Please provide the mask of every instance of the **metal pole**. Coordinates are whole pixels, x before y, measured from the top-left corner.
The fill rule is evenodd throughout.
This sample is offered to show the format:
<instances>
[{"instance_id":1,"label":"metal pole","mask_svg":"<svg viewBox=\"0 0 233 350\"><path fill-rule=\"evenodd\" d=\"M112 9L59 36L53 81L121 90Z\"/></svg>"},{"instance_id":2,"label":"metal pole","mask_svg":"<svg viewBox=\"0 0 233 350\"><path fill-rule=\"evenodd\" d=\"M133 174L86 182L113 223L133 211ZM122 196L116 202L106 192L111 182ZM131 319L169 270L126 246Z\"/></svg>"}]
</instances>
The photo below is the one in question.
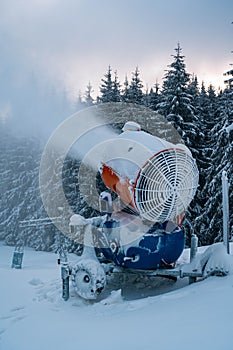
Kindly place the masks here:
<instances>
[{"instance_id":1,"label":"metal pole","mask_svg":"<svg viewBox=\"0 0 233 350\"><path fill-rule=\"evenodd\" d=\"M70 295L69 290L69 285L70 269L68 259L68 255L66 242L61 243L61 236L59 236L60 238L60 243L59 256L58 263L61 264L61 269L62 289L62 296L63 300L67 301L68 300Z\"/></svg>"},{"instance_id":2,"label":"metal pole","mask_svg":"<svg viewBox=\"0 0 233 350\"><path fill-rule=\"evenodd\" d=\"M198 238L196 234L192 233L191 238L190 256L190 264L193 261L196 256L198 247ZM195 277L189 277L189 284L191 284L195 282L196 282L197 278Z\"/></svg>"},{"instance_id":3,"label":"metal pole","mask_svg":"<svg viewBox=\"0 0 233 350\"><path fill-rule=\"evenodd\" d=\"M63 263L62 267L61 268L62 287L62 297L64 301L67 301L69 298L69 268L68 263Z\"/></svg>"},{"instance_id":4,"label":"metal pole","mask_svg":"<svg viewBox=\"0 0 233 350\"><path fill-rule=\"evenodd\" d=\"M230 253L229 240L229 185L226 171L223 171L222 174L222 200L223 220L223 242L226 248L228 254Z\"/></svg>"},{"instance_id":5,"label":"metal pole","mask_svg":"<svg viewBox=\"0 0 233 350\"><path fill-rule=\"evenodd\" d=\"M192 234L191 239L190 257L190 263L192 262L195 257L197 253L198 245L198 238L196 234Z\"/></svg>"}]
</instances>

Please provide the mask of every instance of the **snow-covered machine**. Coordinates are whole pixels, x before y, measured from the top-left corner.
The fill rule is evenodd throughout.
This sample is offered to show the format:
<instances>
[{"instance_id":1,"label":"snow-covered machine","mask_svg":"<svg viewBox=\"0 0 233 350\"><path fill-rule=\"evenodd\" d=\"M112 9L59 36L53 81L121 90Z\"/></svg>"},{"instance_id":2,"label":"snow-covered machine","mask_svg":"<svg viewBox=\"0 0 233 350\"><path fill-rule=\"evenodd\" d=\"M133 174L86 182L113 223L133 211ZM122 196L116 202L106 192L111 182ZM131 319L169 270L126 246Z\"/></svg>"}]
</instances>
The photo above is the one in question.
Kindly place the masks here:
<instances>
[{"instance_id":1,"label":"snow-covered machine","mask_svg":"<svg viewBox=\"0 0 233 350\"><path fill-rule=\"evenodd\" d=\"M180 224L182 215L184 213L195 194L198 184L198 171L196 163L187 147L182 144L175 145L140 130L139 125L137 131L134 131L137 123L127 122L124 128L125 131L114 139L110 148L110 159L104 163L100 173L106 186L118 194L124 203L135 209L142 219L148 220L151 222L164 222L168 220L175 220Z\"/></svg>"},{"instance_id":2,"label":"snow-covered machine","mask_svg":"<svg viewBox=\"0 0 233 350\"><path fill-rule=\"evenodd\" d=\"M100 198L101 216L87 219L77 214L72 216L70 222L70 230L74 239L83 235L84 250L77 263L69 268L75 289L79 295L87 299L95 299L104 288L107 274L115 271L125 273L130 271L134 273L142 272L155 275L184 276L185 272L174 267L185 246L185 238L181 226L183 216L195 194L198 184L198 171L196 163L187 147L182 144L175 145L141 130L140 126L134 122L126 122L122 133L113 138L104 151L103 160L99 170L105 186L110 190L101 193ZM189 271L186 275L196 277L203 275L198 267ZM203 257L203 267L207 262ZM113 200L114 196L112 191L118 196Z\"/></svg>"}]
</instances>

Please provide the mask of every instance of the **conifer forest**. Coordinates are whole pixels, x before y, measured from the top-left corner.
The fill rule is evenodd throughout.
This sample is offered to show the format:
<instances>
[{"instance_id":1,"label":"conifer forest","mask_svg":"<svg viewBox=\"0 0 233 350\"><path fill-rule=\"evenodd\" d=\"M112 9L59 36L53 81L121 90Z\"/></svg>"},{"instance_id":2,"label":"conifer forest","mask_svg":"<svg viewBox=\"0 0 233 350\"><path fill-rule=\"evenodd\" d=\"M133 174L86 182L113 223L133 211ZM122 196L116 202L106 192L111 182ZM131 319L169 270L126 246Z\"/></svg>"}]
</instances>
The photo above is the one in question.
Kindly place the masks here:
<instances>
[{"instance_id":1,"label":"conifer forest","mask_svg":"<svg viewBox=\"0 0 233 350\"><path fill-rule=\"evenodd\" d=\"M32 77L30 84L30 109L28 102L15 97L11 102L12 118L2 118L0 129L0 170L0 239L11 245L24 244L37 250L56 251L62 238L60 233L48 220L43 224L33 224L33 220L46 219L47 215L42 203L39 186L39 172L40 162L47 135L43 138L36 135L31 129L38 129L36 125L30 127L30 115L33 113L40 126L41 115L46 116L48 126L52 115L59 116L61 122L72 113L87 107L110 102L119 103L130 103L144 106L164 116L175 128L191 151L197 162L200 177L198 191L185 216L183 227L187 236L187 245L191 232L197 234L200 244L207 245L221 240L222 234L222 198L221 177L223 169L227 172L230 185L230 234L233 232L233 162L233 87L231 78L233 71L228 71L224 90L211 86L206 86L204 81L200 82L195 74L190 74L186 68L186 59L179 43L169 59L164 65L165 69L163 80L160 85L155 81L154 86L147 88L146 82L142 82L140 67L136 67L134 71L126 76L124 81L119 81L117 72L110 66L106 68L106 72L99 83L98 97L94 97L91 81L87 84L86 90L78 95L75 102L71 102L65 94L52 89L50 93L45 96L42 89ZM80 194L77 176L80 161L67 154L63 168L63 184L68 201L74 212L89 217L97 214L88 206ZM12 125L15 119L20 120L22 114L28 122L12 132ZM73 242L69 242L69 250L74 251L79 249ZM26 226L21 223L31 219L32 225ZM103 186L97 178L97 186ZM51 196L55 195L56 191L51 191Z\"/></svg>"}]
</instances>

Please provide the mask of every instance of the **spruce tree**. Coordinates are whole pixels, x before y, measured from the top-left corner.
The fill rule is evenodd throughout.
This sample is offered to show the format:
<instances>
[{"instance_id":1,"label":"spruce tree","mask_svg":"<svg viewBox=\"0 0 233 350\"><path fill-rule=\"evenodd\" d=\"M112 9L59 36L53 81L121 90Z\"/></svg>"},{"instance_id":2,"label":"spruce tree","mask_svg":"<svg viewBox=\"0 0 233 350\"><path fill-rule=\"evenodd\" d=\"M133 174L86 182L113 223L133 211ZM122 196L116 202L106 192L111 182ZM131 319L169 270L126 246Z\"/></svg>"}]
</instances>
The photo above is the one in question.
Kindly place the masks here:
<instances>
[{"instance_id":1,"label":"spruce tree","mask_svg":"<svg viewBox=\"0 0 233 350\"><path fill-rule=\"evenodd\" d=\"M130 95L129 88L129 84L128 79L126 74L125 78L124 85L122 92L122 101L125 102L130 102Z\"/></svg>"},{"instance_id":2,"label":"spruce tree","mask_svg":"<svg viewBox=\"0 0 233 350\"><path fill-rule=\"evenodd\" d=\"M179 44L175 50L175 55L172 55L174 61L168 66L169 68L166 72L162 88L161 99L157 107L159 112L167 118L178 131L187 147L191 150L193 156L197 161L198 166L199 164L199 154L200 150L199 145L203 137L200 126L201 120L198 111L197 104L195 107L195 102L198 101L198 94L197 81L195 78L190 85L190 76L186 71L184 60L184 57L181 52L182 50ZM195 217L200 213L200 192L197 192L197 194L186 213L183 225L184 231L188 233L192 233L194 229L194 223Z\"/></svg>"},{"instance_id":3,"label":"spruce tree","mask_svg":"<svg viewBox=\"0 0 233 350\"><path fill-rule=\"evenodd\" d=\"M112 102L113 100L113 86L112 75L111 70L112 72L111 66L109 65L107 73L105 74L103 79L101 79L100 93L101 93L99 97L98 98L98 102L106 103L107 102Z\"/></svg>"},{"instance_id":4,"label":"spruce tree","mask_svg":"<svg viewBox=\"0 0 233 350\"><path fill-rule=\"evenodd\" d=\"M197 108L198 110L199 104L200 94L198 80L197 81L197 76L193 75L190 80L188 86L188 91L192 98L192 102L196 109Z\"/></svg>"},{"instance_id":5,"label":"spruce tree","mask_svg":"<svg viewBox=\"0 0 233 350\"><path fill-rule=\"evenodd\" d=\"M148 95L148 101L147 99L148 108L152 108L151 109L156 111L157 110L157 106L160 100L159 89L159 85L157 81L156 84L155 83L154 88L151 88Z\"/></svg>"},{"instance_id":6,"label":"spruce tree","mask_svg":"<svg viewBox=\"0 0 233 350\"><path fill-rule=\"evenodd\" d=\"M50 233L45 233L43 229L38 228L34 225L29 227L22 227L22 222L46 216L41 200L39 188L39 178L38 178L41 153L39 142L35 139L21 138L16 138L12 135L8 135L3 156L8 161L5 165L5 172L1 173L1 183L0 190L1 194L0 207L0 219L1 223L0 228L0 238L4 239L9 244L16 244L20 241L27 245L34 247L40 238L46 236L46 239L41 239L45 244L39 248L45 250L50 247L45 245L49 235L51 237Z\"/></svg>"},{"instance_id":7,"label":"spruce tree","mask_svg":"<svg viewBox=\"0 0 233 350\"><path fill-rule=\"evenodd\" d=\"M81 110L85 107L85 103L84 103L81 91L79 91L77 101L75 101L75 105L74 107L75 111L77 111Z\"/></svg>"},{"instance_id":8,"label":"spruce tree","mask_svg":"<svg viewBox=\"0 0 233 350\"><path fill-rule=\"evenodd\" d=\"M120 102L121 100L121 96L120 89L121 87L119 82L118 79L117 71L115 71L114 76L113 86L112 93L112 102Z\"/></svg>"},{"instance_id":9,"label":"spruce tree","mask_svg":"<svg viewBox=\"0 0 233 350\"><path fill-rule=\"evenodd\" d=\"M202 150L202 167L207 170L211 165L211 161L210 156L211 158L212 151L216 144L214 139L212 130L218 122L217 100L217 97L214 89L212 85L210 85L206 93L204 82L202 84L199 101L199 109L202 116L202 129L204 136L204 140L202 144L203 149ZM204 176L206 177L206 173Z\"/></svg>"},{"instance_id":10,"label":"spruce tree","mask_svg":"<svg viewBox=\"0 0 233 350\"><path fill-rule=\"evenodd\" d=\"M232 89L225 89L223 93L217 98L218 100L215 119L215 125L210 132L210 136L212 147L210 161L210 165L206 171L206 181L203 189L203 193L205 196L205 204L200 215L197 219L197 223L201 237L202 244L210 244L222 239L222 189L221 178L223 170L227 171L229 177L230 185L231 187L233 184L233 178L232 174L233 166L232 152L233 138L233 133L231 127L233 120L233 93ZM230 205L233 205L233 196L230 191ZM213 104L213 88L210 88L211 93L210 96ZM230 220L230 225L233 226L233 217L231 213Z\"/></svg>"},{"instance_id":11,"label":"spruce tree","mask_svg":"<svg viewBox=\"0 0 233 350\"><path fill-rule=\"evenodd\" d=\"M91 82L89 82L86 88L86 90L84 96L84 103L86 107L89 107L93 105L94 104L94 100L92 96L93 91L94 92L92 88L92 85L89 83Z\"/></svg>"},{"instance_id":12,"label":"spruce tree","mask_svg":"<svg viewBox=\"0 0 233 350\"><path fill-rule=\"evenodd\" d=\"M128 102L139 104L142 104L143 102L143 94L142 90L143 86L142 82L140 78L140 73L138 68L137 66L135 70L132 74L132 77L131 82L129 88L129 100Z\"/></svg>"},{"instance_id":13,"label":"spruce tree","mask_svg":"<svg viewBox=\"0 0 233 350\"><path fill-rule=\"evenodd\" d=\"M199 155L195 148L199 141L200 131L197 124L198 122L197 112L193 104L193 98L189 90L188 85L190 81L190 77L186 70L184 61L184 57L181 53L182 50L179 44L175 50L176 54L172 56L174 61L168 66L170 70L167 70L163 83L161 101L158 105L158 112L165 116L177 130L180 134L187 147L189 147L195 158Z\"/></svg>"},{"instance_id":14,"label":"spruce tree","mask_svg":"<svg viewBox=\"0 0 233 350\"><path fill-rule=\"evenodd\" d=\"M150 103L150 99L149 95L152 89L151 89L149 93L148 88L147 86L145 94L143 95L142 104L147 107L149 108Z\"/></svg>"}]
</instances>

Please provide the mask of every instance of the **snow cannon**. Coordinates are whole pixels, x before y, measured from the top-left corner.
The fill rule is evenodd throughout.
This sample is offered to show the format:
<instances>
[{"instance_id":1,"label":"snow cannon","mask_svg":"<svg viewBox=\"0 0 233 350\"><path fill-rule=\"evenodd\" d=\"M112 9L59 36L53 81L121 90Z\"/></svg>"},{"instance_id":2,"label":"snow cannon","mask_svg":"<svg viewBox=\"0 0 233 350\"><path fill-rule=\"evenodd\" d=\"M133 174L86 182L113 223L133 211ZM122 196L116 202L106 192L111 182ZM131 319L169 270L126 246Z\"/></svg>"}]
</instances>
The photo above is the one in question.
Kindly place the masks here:
<instances>
[{"instance_id":1,"label":"snow cannon","mask_svg":"<svg viewBox=\"0 0 233 350\"><path fill-rule=\"evenodd\" d=\"M173 144L165 140L142 131L140 125L134 122L127 122L123 128L123 132L112 140L106 151L106 157L110 160L104 161L100 170L104 184L111 190L118 194L123 202L137 213L141 218L152 222L163 223L169 220L173 221L180 225L184 214L195 194L198 184L198 169L189 149L183 144Z\"/></svg>"},{"instance_id":2,"label":"snow cannon","mask_svg":"<svg viewBox=\"0 0 233 350\"><path fill-rule=\"evenodd\" d=\"M105 159L100 170L104 184L119 196L124 205L120 210L117 201L112 203L106 192L102 193L101 199L106 201L107 209L103 213L107 214L107 218L102 225L102 235L105 237L100 240L105 241L105 247L102 247L102 252L106 258L119 266L136 269L156 269L174 265L183 251L185 244L185 237L181 227L183 216L195 194L198 184L198 169L190 151L184 144L173 144L165 140L142 131L140 125L134 122L127 122L123 128L123 132L113 138L104 153Z\"/></svg>"},{"instance_id":3,"label":"snow cannon","mask_svg":"<svg viewBox=\"0 0 233 350\"><path fill-rule=\"evenodd\" d=\"M106 265L113 263L113 272L116 266L123 271L139 271L154 270L163 275L166 269L172 269L183 251L185 244L185 236L181 227L182 218L195 194L198 184L198 169L190 151L184 144L174 144L141 130L140 125L134 122L127 122L124 126L121 134L115 136L107 142L107 147L103 150L100 171L103 181L106 187L117 194L120 200L113 201L111 191L103 191L100 196L100 208L101 216L85 219L76 214L71 217L70 224L70 231L75 237L79 237L84 227L84 251L79 261L73 269L73 282L77 293L84 298L94 299L101 292L105 285L104 274L100 264L97 272L98 263L94 253L96 248L97 256L99 261L105 261ZM93 264L89 263L91 257Z\"/></svg>"}]
</instances>

